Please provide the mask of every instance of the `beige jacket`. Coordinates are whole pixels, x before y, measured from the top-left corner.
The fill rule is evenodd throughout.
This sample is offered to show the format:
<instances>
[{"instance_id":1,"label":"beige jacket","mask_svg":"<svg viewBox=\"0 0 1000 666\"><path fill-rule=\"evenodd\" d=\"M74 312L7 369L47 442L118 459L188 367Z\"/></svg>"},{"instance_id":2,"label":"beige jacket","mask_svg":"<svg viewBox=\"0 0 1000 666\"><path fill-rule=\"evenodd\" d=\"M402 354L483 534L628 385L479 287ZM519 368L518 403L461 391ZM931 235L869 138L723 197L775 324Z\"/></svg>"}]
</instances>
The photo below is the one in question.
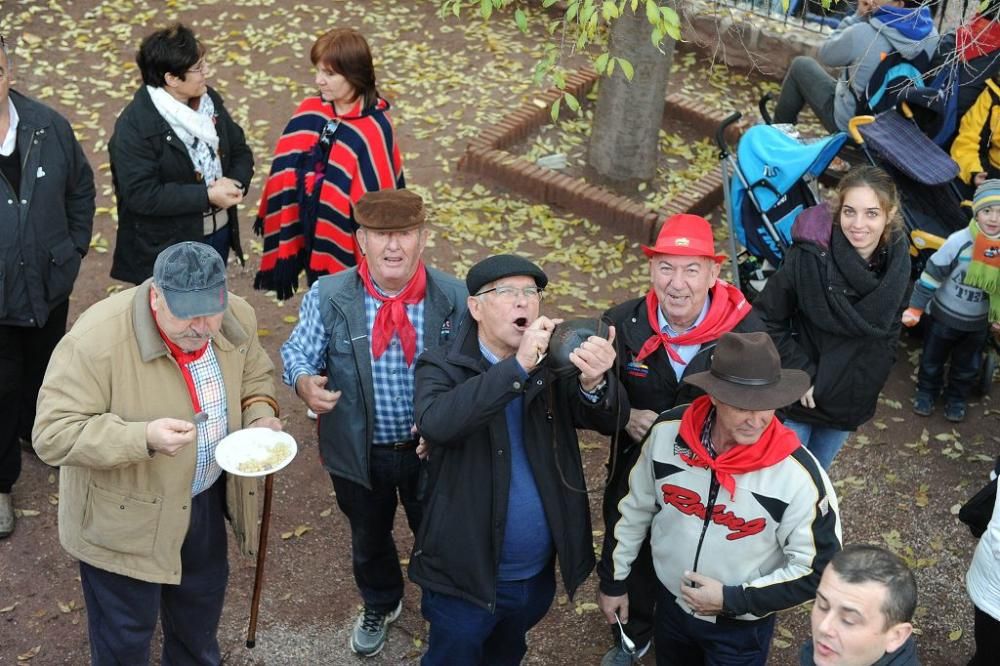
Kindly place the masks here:
<instances>
[{"instance_id":1,"label":"beige jacket","mask_svg":"<svg viewBox=\"0 0 1000 666\"><path fill-rule=\"evenodd\" d=\"M61 543L72 556L101 569L149 582L175 584L181 579L181 547L187 531L197 447L185 447L176 457L148 453L145 435L146 422L163 417L193 419L193 408L181 372L159 335L149 307L150 280L101 301L85 311L53 352L39 396L32 442L41 460L60 467L59 531ZM221 331L212 343L227 389L228 429L235 432L260 417L274 415L269 404L257 401L241 412L241 400L254 395L274 396L273 365L258 340L254 310L242 299L230 293ZM258 539L256 480L228 476L226 494L228 514L242 554L255 555Z\"/></svg>"}]
</instances>

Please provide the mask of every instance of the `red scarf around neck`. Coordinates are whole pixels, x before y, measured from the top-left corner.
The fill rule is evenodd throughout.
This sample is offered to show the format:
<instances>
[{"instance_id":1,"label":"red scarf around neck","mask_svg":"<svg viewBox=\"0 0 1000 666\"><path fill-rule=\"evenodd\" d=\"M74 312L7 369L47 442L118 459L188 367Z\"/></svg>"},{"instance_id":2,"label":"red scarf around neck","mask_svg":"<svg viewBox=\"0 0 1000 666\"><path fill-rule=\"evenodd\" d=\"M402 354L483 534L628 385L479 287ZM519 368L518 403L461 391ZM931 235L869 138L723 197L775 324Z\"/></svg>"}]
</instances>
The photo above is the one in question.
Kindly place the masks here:
<instances>
[{"instance_id":1,"label":"red scarf around neck","mask_svg":"<svg viewBox=\"0 0 1000 666\"><path fill-rule=\"evenodd\" d=\"M670 345L685 345L700 344L718 339L721 335L732 330L750 311L750 305L738 288L718 279L710 292L711 303L704 320L692 329L675 337L671 337L660 330L658 315L659 304L655 293L651 288L646 297L646 306L648 322L654 333L643 345L635 360L641 361L653 353L661 346L675 363L685 363L675 349Z\"/></svg>"},{"instance_id":2,"label":"red scarf around neck","mask_svg":"<svg viewBox=\"0 0 1000 666\"><path fill-rule=\"evenodd\" d=\"M177 363L180 369L191 399L195 413L201 411L200 401L198 397L193 378L188 366L202 357L207 350L210 342L206 342L201 348L193 352L186 352L170 340L159 325L156 311L150 307L159 334L171 355Z\"/></svg>"},{"instance_id":3,"label":"red scarf around neck","mask_svg":"<svg viewBox=\"0 0 1000 666\"><path fill-rule=\"evenodd\" d=\"M728 491L731 498L735 498L735 475L759 470L776 464L790 455L801 445L795 433L774 418L764 431L757 443L750 445L736 445L713 460L701 442L702 431L706 420L713 407L710 397L706 395L695 399L683 414L679 431L680 436L693 452L693 456L680 454L681 459L689 465L711 469L724 489Z\"/></svg>"},{"instance_id":4,"label":"red scarf around neck","mask_svg":"<svg viewBox=\"0 0 1000 666\"><path fill-rule=\"evenodd\" d=\"M382 303L376 315L371 337L372 343L372 352L375 359L380 358L388 347L394 333L399 335L407 365L411 367L416 353L417 333L406 312L406 305L419 303L425 297L426 287L426 271L422 261L418 264L416 272L404 288L394 296L388 297L380 293L372 281L367 259L363 259L358 267L358 274L364 285L368 294Z\"/></svg>"}]
</instances>

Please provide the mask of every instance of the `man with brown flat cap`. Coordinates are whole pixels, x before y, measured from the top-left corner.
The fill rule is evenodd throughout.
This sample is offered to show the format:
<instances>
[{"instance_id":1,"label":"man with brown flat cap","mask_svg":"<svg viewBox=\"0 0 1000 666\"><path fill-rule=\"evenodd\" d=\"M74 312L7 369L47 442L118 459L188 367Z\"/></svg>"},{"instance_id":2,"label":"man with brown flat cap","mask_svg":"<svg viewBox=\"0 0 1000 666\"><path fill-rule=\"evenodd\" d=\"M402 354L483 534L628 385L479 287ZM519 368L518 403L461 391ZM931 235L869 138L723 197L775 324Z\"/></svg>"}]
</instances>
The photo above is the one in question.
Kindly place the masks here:
<instances>
[{"instance_id":1,"label":"man with brown flat cap","mask_svg":"<svg viewBox=\"0 0 1000 666\"><path fill-rule=\"evenodd\" d=\"M413 368L418 353L446 342L466 312L466 291L460 280L425 266L421 257L428 235L422 198L410 190L384 190L365 194L353 208L358 225L357 242L364 258L357 267L318 279L302 299L298 324L280 350L284 366L283 379L319 418L319 447L322 461L332 480L338 504L351 525L353 571L364 605L353 631L349 647L360 656L373 656L385 645L387 626L401 612L404 583L392 531L398 498L403 505L410 528L416 534L423 513L418 492L420 466L413 412Z\"/></svg>"},{"instance_id":2,"label":"man with brown flat cap","mask_svg":"<svg viewBox=\"0 0 1000 666\"><path fill-rule=\"evenodd\" d=\"M809 376L800 370L782 370L778 353L767 333L724 333L715 347L710 369L684 378L708 394L660 415L646 437L640 458L629 475L629 492L619 504L620 515L598 568L601 579L599 605L609 623L627 622L628 604L625 581L647 531L651 533L652 557L658 582L654 638L658 664L765 665L774 626L774 613L813 599L824 567L842 545L836 497L827 476L815 459L775 417L775 410L798 399L809 387Z\"/></svg>"}]
</instances>

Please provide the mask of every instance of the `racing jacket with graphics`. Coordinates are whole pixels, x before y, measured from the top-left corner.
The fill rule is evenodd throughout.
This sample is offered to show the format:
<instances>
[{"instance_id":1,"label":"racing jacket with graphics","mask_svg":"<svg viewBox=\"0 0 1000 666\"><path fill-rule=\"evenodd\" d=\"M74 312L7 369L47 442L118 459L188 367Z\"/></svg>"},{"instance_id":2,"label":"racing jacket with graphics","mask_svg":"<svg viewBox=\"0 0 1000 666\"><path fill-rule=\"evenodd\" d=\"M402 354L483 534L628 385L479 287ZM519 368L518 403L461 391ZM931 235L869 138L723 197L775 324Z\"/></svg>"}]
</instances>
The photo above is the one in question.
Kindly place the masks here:
<instances>
[{"instance_id":1,"label":"racing jacket with graphics","mask_svg":"<svg viewBox=\"0 0 1000 666\"><path fill-rule=\"evenodd\" d=\"M836 497L828 477L811 454L801 447L775 465L735 475L736 488L732 497L718 482L712 470L690 465L680 455L694 456L677 433L685 406L663 413L648 433L640 457L629 476L629 492L618 505L621 516L611 533L606 534L602 559L598 568L601 591L614 597L626 593L625 579L649 529L655 570L658 578L685 611L691 612L680 596L683 572L694 571L724 583L724 616L751 621L813 599L824 566L841 547L841 529ZM712 617L696 616L709 622Z\"/></svg>"}]
</instances>

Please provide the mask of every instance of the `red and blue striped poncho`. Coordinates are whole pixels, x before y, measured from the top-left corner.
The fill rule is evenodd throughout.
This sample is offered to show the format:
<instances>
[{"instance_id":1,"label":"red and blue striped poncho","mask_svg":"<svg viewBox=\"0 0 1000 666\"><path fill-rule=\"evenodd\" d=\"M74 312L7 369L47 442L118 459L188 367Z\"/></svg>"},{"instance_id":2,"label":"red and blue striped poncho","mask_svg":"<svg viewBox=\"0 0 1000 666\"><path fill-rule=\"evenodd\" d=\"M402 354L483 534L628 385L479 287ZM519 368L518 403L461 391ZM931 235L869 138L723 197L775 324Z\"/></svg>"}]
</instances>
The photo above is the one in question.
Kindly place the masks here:
<instances>
[{"instance_id":1,"label":"red and blue striped poncho","mask_svg":"<svg viewBox=\"0 0 1000 666\"><path fill-rule=\"evenodd\" d=\"M279 138L269 176L263 191L254 231L263 237L263 258L254 282L255 289L275 290L280 299L287 299L296 291L300 272L306 268L311 281L320 275L334 273L358 264L354 236L357 225L353 216L353 204L368 191L403 188L405 184L400 153L388 112L389 103L380 97L375 104L362 111L360 102L348 113L337 117L331 104L314 95L302 102ZM329 158L322 160L327 147L320 143L321 134L330 120L338 121L329 144Z\"/></svg>"}]
</instances>

